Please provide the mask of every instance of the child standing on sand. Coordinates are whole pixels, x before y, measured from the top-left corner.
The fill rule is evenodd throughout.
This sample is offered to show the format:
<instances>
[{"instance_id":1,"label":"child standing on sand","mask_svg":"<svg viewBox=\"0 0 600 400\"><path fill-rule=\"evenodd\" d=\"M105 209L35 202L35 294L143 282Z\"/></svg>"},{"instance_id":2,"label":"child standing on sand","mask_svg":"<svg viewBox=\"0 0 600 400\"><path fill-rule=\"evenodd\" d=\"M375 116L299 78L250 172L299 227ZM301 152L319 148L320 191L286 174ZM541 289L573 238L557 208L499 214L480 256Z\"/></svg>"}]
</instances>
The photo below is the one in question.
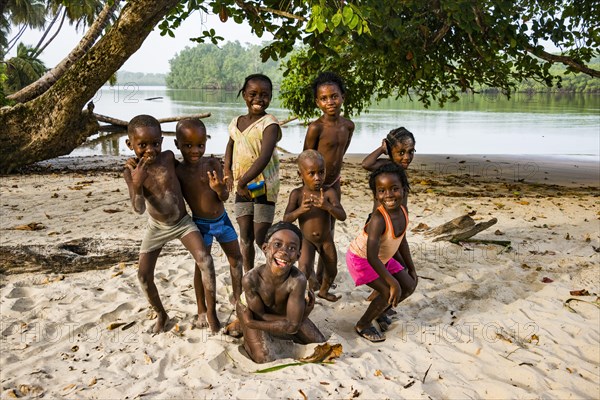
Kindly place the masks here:
<instances>
[{"instance_id":1,"label":"child standing on sand","mask_svg":"<svg viewBox=\"0 0 600 400\"><path fill-rule=\"evenodd\" d=\"M176 127L176 136L175 145L180 150L184 160L176 166L176 173L180 183L183 195L192 212L192 217L202 236L206 247L210 253L214 237L218 241L226 256L230 265L230 273L233 291L233 295L230 301L234 304L239 298L241 291L242 267L242 258L236 232L229 218L223 203L228 199L229 193L223 178L222 166L219 160L213 157L203 157L207 138L206 128L203 122L197 119L187 119L179 122ZM198 308L198 318L195 325L200 328L207 326L206 311L207 311L201 271L196 267L194 278L194 285Z\"/></svg>"},{"instance_id":2,"label":"child standing on sand","mask_svg":"<svg viewBox=\"0 0 600 400\"><path fill-rule=\"evenodd\" d=\"M279 160L275 144L281 139L281 129L277 119L272 115L266 113L272 97L272 82L266 75L254 74L247 77L240 91L248 109L248 114L233 118L228 128L230 136L225 155L225 172L228 188L231 192L235 184L236 194L234 208L239 228L244 271L247 272L254 267L255 243L262 248L267 231L273 222L277 197L279 190ZM251 192L248 187L249 183L256 188Z\"/></svg>"},{"instance_id":3,"label":"child standing on sand","mask_svg":"<svg viewBox=\"0 0 600 400\"><path fill-rule=\"evenodd\" d=\"M337 274L337 252L331 232L330 221L331 217L341 221L346 220L346 213L341 205L336 191L332 188L324 189L323 186L326 173L325 162L321 154L314 150L305 150L299 156L297 161L300 175L304 186L294 189L290 194L289 201L283 218L284 222L292 222L298 219L303 236L302 245L303 249L299 260L299 268L306 276L311 290L319 290L318 296L331 302L338 301L340 297L328 292ZM315 251L319 253L324 265L323 277L320 288L315 277L314 266Z\"/></svg>"},{"instance_id":4,"label":"child standing on sand","mask_svg":"<svg viewBox=\"0 0 600 400\"><path fill-rule=\"evenodd\" d=\"M157 321L152 331L156 333L165 331L168 320L168 316L160 299L154 280L154 271L158 257L163 246L169 241L178 238L194 258L197 266L202 273L207 305L207 319L212 332L217 332L220 328L215 305L215 272L212 258L204 246L201 235L191 218L187 213L180 185L175 172L175 157L172 151L160 151L163 139L159 121L148 115L140 115L133 118L128 125L128 133L127 146L134 151L137 158L127 160L124 171L124 178L127 184L132 206L136 213L142 214L147 210L149 214L147 229L140 248L138 278L151 306L157 313Z\"/></svg>"},{"instance_id":5,"label":"child standing on sand","mask_svg":"<svg viewBox=\"0 0 600 400\"><path fill-rule=\"evenodd\" d=\"M341 108L343 104L346 90L343 80L336 74L331 72L325 72L318 75L312 84L313 94L317 105L323 114L309 125L304 144L304 150L313 149L319 152L325 160L326 175L323 189L333 188L341 201L341 170L344 156L350 144L355 127L354 123L350 120L341 116ZM321 282L324 266L320 258L316 275L319 282ZM331 235L334 236L335 219L332 215L330 219Z\"/></svg>"},{"instance_id":6,"label":"child standing on sand","mask_svg":"<svg viewBox=\"0 0 600 400\"><path fill-rule=\"evenodd\" d=\"M409 188L407 179L403 169L395 164L387 164L375 170L370 176L369 185L375 198L380 204L362 231L351 243L346 255L348 270L357 286L366 284L378 293L355 326L356 333L370 341L376 342L385 341L384 327L380 326L382 333L373 326L372 321L384 314L387 309L395 306L413 293L417 284L416 270L408 253L408 247L405 235L408 224L408 215L403 205L403 199Z\"/></svg>"}]
</instances>

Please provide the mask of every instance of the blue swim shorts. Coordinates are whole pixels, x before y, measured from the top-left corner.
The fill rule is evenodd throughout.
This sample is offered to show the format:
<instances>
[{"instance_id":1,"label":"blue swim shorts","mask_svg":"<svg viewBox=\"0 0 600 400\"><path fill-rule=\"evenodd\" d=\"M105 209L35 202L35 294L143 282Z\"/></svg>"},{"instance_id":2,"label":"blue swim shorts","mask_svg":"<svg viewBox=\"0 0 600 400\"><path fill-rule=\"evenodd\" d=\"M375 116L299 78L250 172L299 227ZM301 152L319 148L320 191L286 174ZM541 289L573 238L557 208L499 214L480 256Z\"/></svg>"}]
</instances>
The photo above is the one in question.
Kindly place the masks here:
<instances>
[{"instance_id":1,"label":"blue swim shorts","mask_svg":"<svg viewBox=\"0 0 600 400\"><path fill-rule=\"evenodd\" d=\"M211 219L201 218L193 216L193 220L200 231L203 237L204 242L207 247L211 247L213 240L213 236L220 243L226 243L237 240L238 236L226 211L221 216L215 219Z\"/></svg>"}]
</instances>

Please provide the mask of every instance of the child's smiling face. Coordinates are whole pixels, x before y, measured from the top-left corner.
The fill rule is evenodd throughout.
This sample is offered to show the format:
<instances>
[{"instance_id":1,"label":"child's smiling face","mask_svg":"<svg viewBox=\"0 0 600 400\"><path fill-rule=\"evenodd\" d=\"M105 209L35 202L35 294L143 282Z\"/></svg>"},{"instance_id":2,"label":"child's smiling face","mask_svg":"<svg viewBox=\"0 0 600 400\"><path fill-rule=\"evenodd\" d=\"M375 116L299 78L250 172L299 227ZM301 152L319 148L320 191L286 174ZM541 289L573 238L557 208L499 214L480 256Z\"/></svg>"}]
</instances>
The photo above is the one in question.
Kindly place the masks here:
<instances>
[{"instance_id":1,"label":"child's smiling face","mask_svg":"<svg viewBox=\"0 0 600 400\"><path fill-rule=\"evenodd\" d=\"M144 158L147 164L151 164L161 152L161 147L163 138L160 129L153 127L137 127L126 141L128 147L135 152L137 158L140 159Z\"/></svg>"},{"instance_id":2,"label":"child's smiling face","mask_svg":"<svg viewBox=\"0 0 600 400\"><path fill-rule=\"evenodd\" d=\"M175 141L176 147L180 150L184 160L187 163L194 164L200 161L205 152L205 147L207 139L206 131L202 129L194 127L187 127L182 129L178 137Z\"/></svg>"},{"instance_id":3,"label":"child's smiling face","mask_svg":"<svg viewBox=\"0 0 600 400\"><path fill-rule=\"evenodd\" d=\"M270 85L266 81L259 79L252 79L247 82L245 89L242 94L248 108L248 113L254 115L264 115L270 103L272 95L272 90Z\"/></svg>"},{"instance_id":4,"label":"child's smiling face","mask_svg":"<svg viewBox=\"0 0 600 400\"><path fill-rule=\"evenodd\" d=\"M395 164L402 166L405 170L408 168L414 157L415 151L415 143L410 139L406 139L399 142L394 143L391 147L391 152L390 157Z\"/></svg>"},{"instance_id":5,"label":"child's smiling face","mask_svg":"<svg viewBox=\"0 0 600 400\"><path fill-rule=\"evenodd\" d=\"M319 108L325 115L332 116L338 116L340 113L341 107L344 101L344 97L338 85L331 83L327 83L321 85L317 88L316 103Z\"/></svg>"},{"instance_id":6,"label":"child's smiling face","mask_svg":"<svg viewBox=\"0 0 600 400\"><path fill-rule=\"evenodd\" d=\"M273 275L278 276L287 274L291 268L298 259L300 255L300 238L292 231L288 229L281 229L273 234L269 239L269 241L263 245L263 249L265 252L267 264Z\"/></svg>"},{"instance_id":7,"label":"child's smiling face","mask_svg":"<svg viewBox=\"0 0 600 400\"><path fill-rule=\"evenodd\" d=\"M375 184L375 196L379 203L383 205L386 210L390 211L398 209L402 203L404 195L404 189L398 175L391 173L382 173L376 177Z\"/></svg>"}]
</instances>

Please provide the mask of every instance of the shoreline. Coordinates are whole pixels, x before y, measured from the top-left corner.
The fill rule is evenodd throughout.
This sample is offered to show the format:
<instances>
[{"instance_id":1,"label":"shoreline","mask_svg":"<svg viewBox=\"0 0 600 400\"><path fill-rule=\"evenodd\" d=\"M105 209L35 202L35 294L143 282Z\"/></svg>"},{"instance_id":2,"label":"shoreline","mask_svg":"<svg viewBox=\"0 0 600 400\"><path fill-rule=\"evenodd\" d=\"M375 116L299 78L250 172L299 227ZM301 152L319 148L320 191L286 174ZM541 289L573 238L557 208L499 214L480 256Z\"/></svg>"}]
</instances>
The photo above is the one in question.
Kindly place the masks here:
<instances>
[{"instance_id":1,"label":"shoreline","mask_svg":"<svg viewBox=\"0 0 600 400\"><path fill-rule=\"evenodd\" d=\"M427 172L442 176L462 176L483 181L520 182L532 184L561 186L568 187L585 187L600 188L600 157L593 155L587 156L553 155L514 155L500 154L496 155L470 154L416 154L409 170L409 180L415 173ZM49 160L43 161L21 169L19 173L31 173L62 170L93 171L97 170L112 171L120 171L121 167L130 155L124 156L82 156L74 157L64 156ZM344 157L345 162L359 165L362 160L367 154L352 153ZM298 156L293 153L280 154L280 160L290 162ZM213 154L217 157L224 156L219 154ZM180 158L179 153L175 156Z\"/></svg>"}]
</instances>

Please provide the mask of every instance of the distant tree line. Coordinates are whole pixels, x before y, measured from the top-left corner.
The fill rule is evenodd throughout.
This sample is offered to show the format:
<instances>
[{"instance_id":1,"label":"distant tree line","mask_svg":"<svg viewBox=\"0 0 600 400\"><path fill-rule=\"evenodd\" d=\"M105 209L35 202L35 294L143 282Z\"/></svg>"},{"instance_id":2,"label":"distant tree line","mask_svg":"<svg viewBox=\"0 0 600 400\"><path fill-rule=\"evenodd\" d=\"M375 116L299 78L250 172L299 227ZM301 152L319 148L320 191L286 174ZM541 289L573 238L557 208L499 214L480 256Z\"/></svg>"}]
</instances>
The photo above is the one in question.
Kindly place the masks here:
<instances>
[{"instance_id":1,"label":"distant tree line","mask_svg":"<svg viewBox=\"0 0 600 400\"><path fill-rule=\"evenodd\" d=\"M165 78L166 74L158 73L144 73L140 72L118 71L117 76L117 81L121 84L130 83L134 83L141 86L165 86Z\"/></svg>"},{"instance_id":2,"label":"distant tree line","mask_svg":"<svg viewBox=\"0 0 600 400\"><path fill-rule=\"evenodd\" d=\"M276 88L280 86L282 78L282 73L279 68L280 63L270 59L263 64L259 50L263 47L259 45L250 45L242 46L239 41L225 43L221 48L211 44L199 44L192 48L187 47L170 60L170 71L166 77L166 84L169 88L178 89L199 89L212 88L228 90L240 90L246 76L255 73L262 73L269 76Z\"/></svg>"}]
</instances>

